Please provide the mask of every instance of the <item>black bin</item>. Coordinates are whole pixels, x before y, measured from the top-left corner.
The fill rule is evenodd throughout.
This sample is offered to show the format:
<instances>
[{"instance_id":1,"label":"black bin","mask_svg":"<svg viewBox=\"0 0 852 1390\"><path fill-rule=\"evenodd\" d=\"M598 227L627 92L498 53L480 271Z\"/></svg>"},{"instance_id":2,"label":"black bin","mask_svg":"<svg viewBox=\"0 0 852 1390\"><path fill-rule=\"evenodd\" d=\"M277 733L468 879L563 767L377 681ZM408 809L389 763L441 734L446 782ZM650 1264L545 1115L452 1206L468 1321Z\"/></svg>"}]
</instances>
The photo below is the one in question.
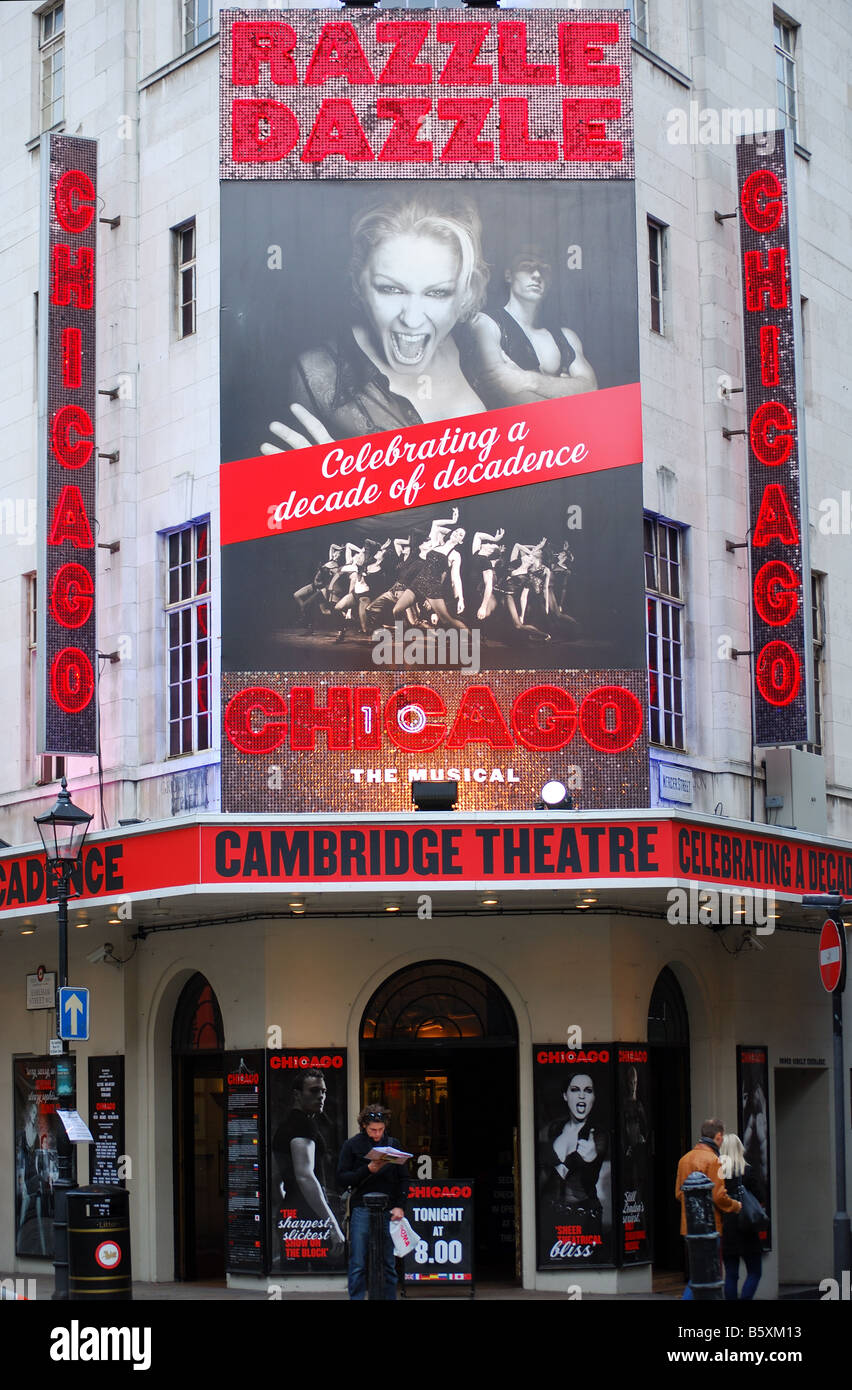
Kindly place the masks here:
<instances>
[{"instance_id":1,"label":"black bin","mask_svg":"<svg viewBox=\"0 0 852 1390\"><path fill-rule=\"evenodd\" d=\"M108 1185L94 1185L67 1191L69 1300L132 1300L132 1275L129 1220L129 1194L125 1188Z\"/></svg>"}]
</instances>

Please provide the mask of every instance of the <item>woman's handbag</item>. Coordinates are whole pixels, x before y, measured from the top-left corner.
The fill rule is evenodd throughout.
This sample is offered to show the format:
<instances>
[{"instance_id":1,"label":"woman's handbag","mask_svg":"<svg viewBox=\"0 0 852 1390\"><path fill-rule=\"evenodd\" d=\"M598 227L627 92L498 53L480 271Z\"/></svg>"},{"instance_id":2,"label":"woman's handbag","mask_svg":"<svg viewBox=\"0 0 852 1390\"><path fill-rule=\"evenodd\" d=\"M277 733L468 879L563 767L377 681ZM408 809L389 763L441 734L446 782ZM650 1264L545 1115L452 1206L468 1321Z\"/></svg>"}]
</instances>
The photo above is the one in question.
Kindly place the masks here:
<instances>
[{"instance_id":1,"label":"woman's handbag","mask_svg":"<svg viewBox=\"0 0 852 1390\"><path fill-rule=\"evenodd\" d=\"M754 1194L740 1182L738 1193L738 1199L741 1203L741 1210L738 1214L738 1227L744 1233L755 1233L767 1226L769 1217Z\"/></svg>"}]
</instances>

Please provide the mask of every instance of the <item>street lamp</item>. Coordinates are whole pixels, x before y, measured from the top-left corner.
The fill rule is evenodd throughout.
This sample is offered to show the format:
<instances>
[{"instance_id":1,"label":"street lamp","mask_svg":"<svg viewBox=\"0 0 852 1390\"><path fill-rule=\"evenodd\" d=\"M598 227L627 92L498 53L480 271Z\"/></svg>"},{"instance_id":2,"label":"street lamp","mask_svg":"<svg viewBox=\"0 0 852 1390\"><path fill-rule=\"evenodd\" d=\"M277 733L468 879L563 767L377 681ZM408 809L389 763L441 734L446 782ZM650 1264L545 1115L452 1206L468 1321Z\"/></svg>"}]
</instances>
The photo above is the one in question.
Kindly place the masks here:
<instances>
[{"instance_id":1,"label":"street lamp","mask_svg":"<svg viewBox=\"0 0 852 1390\"><path fill-rule=\"evenodd\" d=\"M44 849L47 872L47 898L57 899L59 923L59 961L58 988L65 988L68 983L68 906L73 872L82 867L82 852L86 834L93 816L73 804L64 776L55 805L50 811L34 818ZM68 1052L68 1042L63 1041L63 1052ZM60 1023L57 998L57 1025Z\"/></svg>"},{"instance_id":2,"label":"street lamp","mask_svg":"<svg viewBox=\"0 0 852 1390\"><path fill-rule=\"evenodd\" d=\"M46 863L46 896L58 903L59 939L59 963L56 1005L57 1032L62 1032L58 991L68 985L68 904L74 871L82 868L82 850L92 816L73 804L63 776L60 793L52 810L34 818L43 844ZM69 1278L68 1261L67 1190L72 1186L66 1163L61 1163L57 1174L54 1234L55 1299L67 1300ZM69 1048L68 1040L62 1040L61 1051L67 1055ZM57 1086L61 1082L57 1063Z\"/></svg>"}]
</instances>

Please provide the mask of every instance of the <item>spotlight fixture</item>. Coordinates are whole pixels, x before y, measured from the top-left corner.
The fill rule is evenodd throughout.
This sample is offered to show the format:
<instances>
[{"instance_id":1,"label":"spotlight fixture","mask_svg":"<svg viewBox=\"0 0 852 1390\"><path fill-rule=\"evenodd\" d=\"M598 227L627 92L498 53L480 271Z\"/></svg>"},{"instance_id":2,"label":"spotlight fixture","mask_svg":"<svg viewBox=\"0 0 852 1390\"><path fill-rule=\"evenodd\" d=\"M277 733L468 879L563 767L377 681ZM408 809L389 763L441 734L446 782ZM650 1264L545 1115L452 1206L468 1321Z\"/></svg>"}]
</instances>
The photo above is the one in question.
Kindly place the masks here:
<instances>
[{"instance_id":1,"label":"spotlight fixture","mask_svg":"<svg viewBox=\"0 0 852 1390\"><path fill-rule=\"evenodd\" d=\"M305 904L303 900L293 900L288 903L291 912L295 915L303 915L305 911Z\"/></svg>"},{"instance_id":2,"label":"spotlight fixture","mask_svg":"<svg viewBox=\"0 0 852 1390\"><path fill-rule=\"evenodd\" d=\"M74 925L76 929L81 929L89 927L89 922L87 919L75 921ZM110 919L111 922L114 919Z\"/></svg>"},{"instance_id":3,"label":"spotlight fixture","mask_svg":"<svg viewBox=\"0 0 852 1390\"><path fill-rule=\"evenodd\" d=\"M35 933L35 927L31 925L26 925L20 929L20 935L31 935Z\"/></svg>"},{"instance_id":4,"label":"spotlight fixture","mask_svg":"<svg viewBox=\"0 0 852 1390\"><path fill-rule=\"evenodd\" d=\"M458 781L435 782L415 781L411 783L412 800L417 811L451 811L455 808L458 798Z\"/></svg>"},{"instance_id":5,"label":"spotlight fixture","mask_svg":"<svg viewBox=\"0 0 852 1390\"><path fill-rule=\"evenodd\" d=\"M383 903L384 910L388 913L395 913L400 911L400 904L398 900L394 899L385 899Z\"/></svg>"},{"instance_id":6,"label":"spotlight fixture","mask_svg":"<svg viewBox=\"0 0 852 1390\"><path fill-rule=\"evenodd\" d=\"M483 907L494 907L499 905L499 899L495 896L491 896L489 897L484 897L480 899L480 905Z\"/></svg>"},{"instance_id":7,"label":"spotlight fixture","mask_svg":"<svg viewBox=\"0 0 852 1390\"><path fill-rule=\"evenodd\" d=\"M536 809L544 810L573 809L573 798L564 784L557 780L553 780L546 783L541 789L540 800L536 805Z\"/></svg>"}]
</instances>

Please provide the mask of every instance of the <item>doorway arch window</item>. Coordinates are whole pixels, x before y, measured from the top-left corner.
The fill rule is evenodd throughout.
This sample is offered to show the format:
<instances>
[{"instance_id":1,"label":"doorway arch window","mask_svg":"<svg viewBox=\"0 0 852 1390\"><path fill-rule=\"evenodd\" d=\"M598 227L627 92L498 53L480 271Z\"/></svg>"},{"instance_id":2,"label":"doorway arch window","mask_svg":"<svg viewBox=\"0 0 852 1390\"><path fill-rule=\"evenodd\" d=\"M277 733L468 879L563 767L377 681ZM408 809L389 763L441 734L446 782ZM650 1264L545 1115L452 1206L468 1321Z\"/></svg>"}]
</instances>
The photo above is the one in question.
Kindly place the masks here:
<instances>
[{"instance_id":1,"label":"doorway arch window","mask_svg":"<svg viewBox=\"0 0 852 1390\"><path fill-rule=\"evenodd\" d=\"M413 1044L437 1040L461 1042L479 1040L517 1041L517 1026L511 1009L501 991L484 975L468 966L437 959L403 969L387 979L369 1001L362 1020L361 1038L365 1042L408 1042Z\"/></svg>"}]
</instances>

